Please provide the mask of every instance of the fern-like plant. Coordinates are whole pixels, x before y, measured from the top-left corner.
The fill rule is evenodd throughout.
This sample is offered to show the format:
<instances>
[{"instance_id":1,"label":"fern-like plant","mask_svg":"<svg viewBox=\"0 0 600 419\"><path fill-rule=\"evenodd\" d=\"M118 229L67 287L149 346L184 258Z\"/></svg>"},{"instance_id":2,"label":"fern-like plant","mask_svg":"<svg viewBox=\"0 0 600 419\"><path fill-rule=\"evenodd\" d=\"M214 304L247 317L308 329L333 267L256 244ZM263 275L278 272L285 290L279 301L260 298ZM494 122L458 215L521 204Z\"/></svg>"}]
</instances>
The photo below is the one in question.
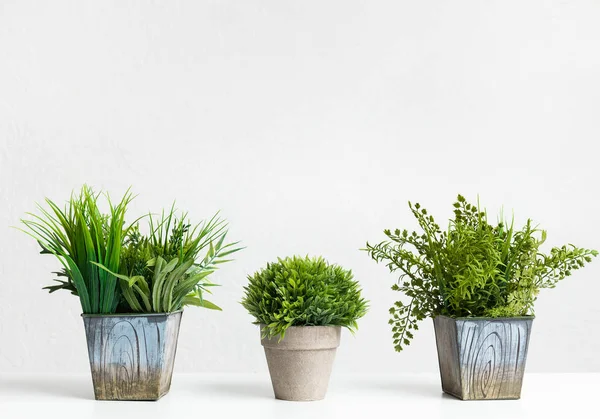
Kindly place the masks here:
<instances>
[{"instance_id":1,"label":"fern-like plant","mask_svg":"<svg viewBox=\"0 0 600 419\"><path fill-rule=\"evenodd\" d=\"M352 272L336 265L330 265L322 257L314 258L293 256L269 264L263 269L248 277L249 283L244 289L246 293L241 303L255 319L255 324L264 324L263 333L265 337L279 336L282 340L289 326L342 326L354 331L357 327L357 320L367 312L367 301L361 297L361 290L357 281L353 280Z\"/></svg>"},{"instance_id":2,"label":"fern-like plant","mask_svg":"<svg viewBox=\"0 0 600 419\"><path fill-rule=\"evenodd\" d=\"M539 250L546 239L546 232L537 228L530 219L519 231L512 222L501 221L493 225L489 223L486 212L481 210L478 205L469 204L460 194L454 204L454 217L449 223L448 229L443 231L428 212L417 203L408 204L422 231L418 232L403 230L383 230L388 239L376 245L367 244L366 250L376 262L384 262L391 272L399 272L399 281L391 287L408 297L408 302L399 301L390 309L392 330L395 348L399 351L413 339L413 331L418 330L418 322L428 317L443 315L454 317L513 317L533 314L533 306L540 289L553 287L573 271L582 267L599 253L595 250L578 248L570 244L553 248L547 254Z\"/></svg>"}]
</instances>

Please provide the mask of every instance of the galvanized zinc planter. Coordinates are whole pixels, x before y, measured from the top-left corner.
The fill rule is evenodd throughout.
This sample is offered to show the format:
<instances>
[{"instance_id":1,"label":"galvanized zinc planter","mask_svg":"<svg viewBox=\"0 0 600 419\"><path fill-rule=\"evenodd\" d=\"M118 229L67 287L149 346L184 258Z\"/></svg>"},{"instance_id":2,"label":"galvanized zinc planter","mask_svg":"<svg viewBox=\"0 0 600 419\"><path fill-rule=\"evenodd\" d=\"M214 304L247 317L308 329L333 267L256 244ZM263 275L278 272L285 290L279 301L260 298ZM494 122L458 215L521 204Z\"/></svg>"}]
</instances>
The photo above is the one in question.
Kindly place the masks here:
<instances>
[{"instance_id":1,"label":"galvanized zinc planter","mask_svg":"<svg viewBox=\"0 0 600 419\"><path fill-rule=\"evenodd\" d=\"M523 377L533 316L506 318L452 318L445 316L438 316L433 319L434 323L440 370L443 391L463 400L483 400L516 399L520 398Z\"/></svg>"},{"instance_id":2,"label":"galvanized zinc planter","mask_svg":"<svg viewBox=\"0 0 600 419\"><path fill-rule=\"evenodd\" d=\"M182 311L171 313L145 314L123 314L105 315L83 314L95 396L96 400L157 400L169 391L175 356Z\"/></svg>"},{"instance_id":3,"label":"galvanized zinc planter","mask_svg":"<svg viewBox=\"0 0 600 419\"><path fill-rule=\"evenodd\" d=\"M341 326L292 326L286 330L284 339L279 342L279 337L262 338L261 342L264 348L275 396L278 399L293 401L311 401L324 399L327 389L337 348L340 344Z\"/></svg>"}]
</instances>

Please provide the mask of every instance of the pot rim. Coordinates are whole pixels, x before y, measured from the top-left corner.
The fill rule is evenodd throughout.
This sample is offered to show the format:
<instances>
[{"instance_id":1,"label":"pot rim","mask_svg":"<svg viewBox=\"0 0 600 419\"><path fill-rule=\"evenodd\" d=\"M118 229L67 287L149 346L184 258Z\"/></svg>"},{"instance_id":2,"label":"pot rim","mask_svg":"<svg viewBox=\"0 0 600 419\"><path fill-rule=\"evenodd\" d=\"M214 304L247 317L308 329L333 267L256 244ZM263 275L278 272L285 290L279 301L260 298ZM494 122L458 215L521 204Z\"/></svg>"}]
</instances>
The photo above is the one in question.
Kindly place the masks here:
<instances>
[{"instance_id":1,"label":"pot rim","mask_svg":"<svg viewBox=\"0 0 600 419\"><path fill-rule=\"evenodd\" d=\"M346 326L336 325L332 325L308 326L298 325L296 326L290 326L286 328L286 332L291 329L307 329L326 328L342 328ZM264 329L267 325L263 323L254 323L258 325L259 325L260 329Z\"/></svg>"},{"instance_id":2,"label":"pot rim","mask_svg":"<svg viewBox=\"0 0 600 419\"><path fill-rule=\"evenodd\" d=\"M171 312L153 313L105 313L107 314L100 313L96 314L92 313L81 313L81 317L85 318L100 317L152 317L167 316L180 313L183 313L183 309Z\"/></svg>"},{"instance_id":3,"label":"pot rim","mask_svg":"<svg viewBox=\"0 0 600 419\"><path fill-rule=\"evenodd\" d=\"M261 331L260 341L262 346L267 350L305 351L328 350L334 350L341 345L341 326L291 326L286 329L284 338L282 339L281 335L276 335L268 337L263 336L264 325L261 325Z\"/></svg>"},{"instance_id":4,"label":"pot rim","mask_svg":"<svg viewBox=\"0 0 600 419\"><path fill-rule=\"evenodd\" d=\"M534 315L523 316L505 317L487 317L483 316L479 317L453 317L445 315L437 315L431 318L441 317L446 318L453 320L479 321L499 321L522 320L531 320L536 319Z\"/></svg>"}]
</instances>

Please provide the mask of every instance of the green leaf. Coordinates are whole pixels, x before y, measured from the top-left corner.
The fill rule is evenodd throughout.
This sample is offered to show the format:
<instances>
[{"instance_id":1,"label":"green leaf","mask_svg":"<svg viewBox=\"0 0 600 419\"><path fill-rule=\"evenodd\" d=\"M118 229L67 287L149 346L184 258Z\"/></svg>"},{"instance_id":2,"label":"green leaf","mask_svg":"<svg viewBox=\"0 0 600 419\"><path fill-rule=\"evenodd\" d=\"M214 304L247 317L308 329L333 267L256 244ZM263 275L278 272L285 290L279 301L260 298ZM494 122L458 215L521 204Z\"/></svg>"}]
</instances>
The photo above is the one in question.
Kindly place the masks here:
<instances>
[{"instance_id":1,"label":"green leaf","mask_svg":"<svg viewBox=\"0 0 600 419\"><path fill-rule=\"evenodd\" d=\"M192 305L200 307L209 308L207 309L222 311L222 309L213 303L205 299L201 299L196 296L186 296L183 300L183 305Z\"/></svg>"}]
</instances>

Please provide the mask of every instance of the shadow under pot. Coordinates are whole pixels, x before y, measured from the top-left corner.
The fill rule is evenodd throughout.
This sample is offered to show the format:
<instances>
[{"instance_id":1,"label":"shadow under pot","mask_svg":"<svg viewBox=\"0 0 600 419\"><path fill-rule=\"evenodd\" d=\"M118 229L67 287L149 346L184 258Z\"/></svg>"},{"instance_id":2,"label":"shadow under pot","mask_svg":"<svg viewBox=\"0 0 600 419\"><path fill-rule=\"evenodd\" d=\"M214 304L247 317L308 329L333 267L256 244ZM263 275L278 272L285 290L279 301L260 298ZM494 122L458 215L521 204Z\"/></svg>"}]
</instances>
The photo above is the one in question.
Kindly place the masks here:
<instances>
[{"instance_id":1,"label":"shadow under pot","mask_svg":"<svg viewBox=\"0 0 600 419\"><path fill-rule=\"evenodd\" d=\"M433 319L435 332L442 386L444 392L464 400L496 400L520 398L533 316L506 318L453 318L439 315Z\"/></svg>"},{"instance_id":2,"label":"shadow under pot","mask_svg":"<svg viewBox=\"0 0 600 419\"><path fill-rule=\"evenodd\" d=\"M284 339L279 342L279 336L260 339L264 349L273 387L275 398L290 401L312 401L324 399L326 394L337 348L340 344L341 326L292 326L286 330ZM264 326L264 324L261 328L261 337Z\"/></svg>"},{"instance_id":3,"label":"shadow under pot","mask_svg":"<svg viewBox=\"0 0 600 419\"><path fill-rule=\"evenodd\" d=\"M86 314L82 315L85 326L94 391L96 400L157 400L169 391L171 382L182 311L170 313L144 314L116 314L106 315Z\"/></svg>"}]
</instances>

